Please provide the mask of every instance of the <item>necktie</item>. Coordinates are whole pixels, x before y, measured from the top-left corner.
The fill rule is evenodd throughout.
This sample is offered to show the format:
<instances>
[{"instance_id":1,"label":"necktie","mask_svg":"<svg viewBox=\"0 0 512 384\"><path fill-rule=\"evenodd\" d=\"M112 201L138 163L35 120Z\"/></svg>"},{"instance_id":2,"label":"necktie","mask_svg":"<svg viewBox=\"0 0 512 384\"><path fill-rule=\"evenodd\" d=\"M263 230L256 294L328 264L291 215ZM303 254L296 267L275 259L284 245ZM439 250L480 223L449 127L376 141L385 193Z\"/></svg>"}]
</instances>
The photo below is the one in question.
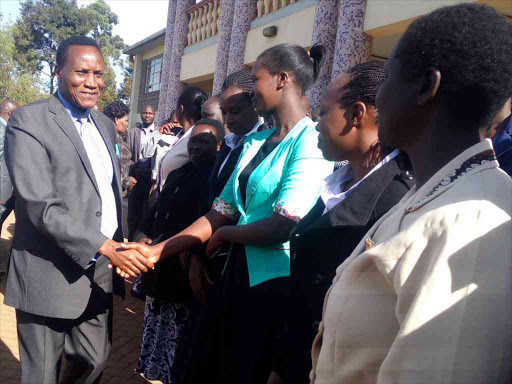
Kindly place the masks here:
<instances>
[{"instance_id":1,"label":"necktie","mask_svg":"<svg viewBox=\"0 0 512 384\"><path fill-rule=\"evenodd\" d=\"M113 188L113 166L111 158L106 145L101 135L95 125L91 123L88 117L83 117L79 119L80 127L80 134L90 162L92 167L97 186L98 186L102 206L101 221L101 233L111 239L116 231L118 226L116 203Z\"/></svg>"}]
</instances>

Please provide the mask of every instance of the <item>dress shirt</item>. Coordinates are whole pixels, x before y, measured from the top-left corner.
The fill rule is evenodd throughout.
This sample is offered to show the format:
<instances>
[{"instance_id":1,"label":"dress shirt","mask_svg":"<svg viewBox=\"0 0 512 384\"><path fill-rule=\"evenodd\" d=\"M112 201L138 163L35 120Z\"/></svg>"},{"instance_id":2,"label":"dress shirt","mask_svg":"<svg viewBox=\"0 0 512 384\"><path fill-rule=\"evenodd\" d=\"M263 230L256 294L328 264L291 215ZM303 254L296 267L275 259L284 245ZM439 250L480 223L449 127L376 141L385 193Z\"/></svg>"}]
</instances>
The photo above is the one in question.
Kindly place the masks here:
<instances>
[{"instance_id":1,"label":"dress shirt","mask_svg":"<svg viewBox=\"0 0 512 384\"><path fill-rule=\"evenodd\" d=\"M145 158L143 150L147 142L151 140L151 139L155 133L155 127L153 122L151 125L145 128L144 129L143 124L140 128L141 130L140 143L140 147L141 149L139 154L138 155L139 159L138 164L139 164L139 168L147 168L151 167L150 158Z\"/></svg>"},{"instance_id":2,"label":"dress shirt","mask_svg":"<svg viewBox=\"0 0 512 384\"><path fill-rule=\"evenodd\" d=\"M239 146L243 145L244 139L249 135L258 131L259 127L264 123L264 119L260 117L258 121L254 127L247 133L241 138L233 133L226 136L224 140L226 144L230 149L230 151L219 168L218 174L219 176L221 172L228 160L231 155L232 151Z\"/></svg>"},{"instance_id":3,"label":"dress shirt","mask_svg":"<svg viewBox=\"0 0 512 384\"><path fill-rule=\"evenodd\" d=\"M152 162L152 180L156 181L158 177L160 164L161 161L165 155L174 145L179 140L180 136L175 136L171 135L163 134L158 131L156 131L148 141L144 145L141 150L143 158L151 158Z\"/></svg>"},{"instance_id":4,"label":"dress shirt","mask_svg":"<svg viewBox=\"0 0 512 384\"><path fill-rule=\"evenodd\" d=\"M343 190L346 183L353 179L353 174L352 167L348 164L339 169L326 178L323 183L324 185L320 194L325 206L324 214L343 201L363 180L399 154L399 150L395 149L372 169L366 176L346 191Z\"/></svg>"},{"instance_id":5,"label":"dress shirt","mask_svg":"<svg viewBox=\"0 0 512 384\"><path fill-rule=\"evenodd\" d=\"M185 132L178 136L178 140L174 144L172 148L164 155L160 162L158 176L156 182L159 189L161 191L165 183L165 181L169 173L179 168L185 164L189 159L188 151L187 147L189 138L191 133L194 125Z\"/></svg>"},{"instance_id":6,"label":"dress shirt","mask_svg":"<svg viewBox=\"0 0 512 384\"><path fill-rule=\"evenodd\" d=\"M117 217L117 210L113 187L114 173L112 160L106 144L102 135L91 116L89 109L81 110L71 105L58 91L58 97L71 118L81 138L89 160L91 164L98 188L102 204L102 210L100 230L102 234L112 240L118 226ZM95 262L98 257L97 253L90 262ZM84 131L89 128L88 132ZM97 129L90 129L93 127Z\"/></svg>"}]
</instances>

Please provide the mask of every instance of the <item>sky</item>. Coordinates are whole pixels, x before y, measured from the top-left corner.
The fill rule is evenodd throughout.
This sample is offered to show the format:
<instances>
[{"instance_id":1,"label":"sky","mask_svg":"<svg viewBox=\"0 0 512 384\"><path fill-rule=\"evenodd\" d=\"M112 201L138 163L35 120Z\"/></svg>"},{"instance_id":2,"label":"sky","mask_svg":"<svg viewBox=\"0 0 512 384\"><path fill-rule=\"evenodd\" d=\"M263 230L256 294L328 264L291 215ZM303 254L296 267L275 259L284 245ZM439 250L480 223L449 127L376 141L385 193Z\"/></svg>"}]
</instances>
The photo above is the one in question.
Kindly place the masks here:
<instances>
[{"instance_id":1,"label":"sky","mask_svg":"<svg viewBox=\"0 0 512 384\"><path fill-rule=\"evenodd\" d=\"M132 45L156 32L161 30L166 27L168 3L168 0L106 0L112 11L118 15L119 20L119 24L115 26L113 32L122 37L126 45ZM4 17L4 21L9 21L14 22L19 14L19 10L20 0L0 0L0 12ZM118 84L123 80L119 68L116 72ZM77 1L79 6L86 5L94 1L93 0L81 1Z\"/></svg>"}]
</instances>

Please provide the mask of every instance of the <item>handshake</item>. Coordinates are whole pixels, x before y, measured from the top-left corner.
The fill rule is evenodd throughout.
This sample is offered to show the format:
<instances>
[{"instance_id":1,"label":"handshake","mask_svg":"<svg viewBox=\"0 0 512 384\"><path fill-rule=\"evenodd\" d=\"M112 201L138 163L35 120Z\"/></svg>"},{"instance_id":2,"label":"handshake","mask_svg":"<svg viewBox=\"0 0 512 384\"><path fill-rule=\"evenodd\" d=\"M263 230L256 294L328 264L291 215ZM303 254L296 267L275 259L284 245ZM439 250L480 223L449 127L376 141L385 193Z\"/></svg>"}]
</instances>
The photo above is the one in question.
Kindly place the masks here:
<instances>
[{"instance_id":1,"label":"handshake","mask_svg":"<svg viewBox=\"0 0 512 384\"><path fill-rule=\"evenodd\" d=\"M98 252L110 260L109 268L116 267L116 272L123 278L131 276L135 277L154 268L154 265L159 261L162 250L157 246L151 246L151 239L145 238L136 243L119 243L113 240L107 239Z\"/></svg>"}]
</instances>

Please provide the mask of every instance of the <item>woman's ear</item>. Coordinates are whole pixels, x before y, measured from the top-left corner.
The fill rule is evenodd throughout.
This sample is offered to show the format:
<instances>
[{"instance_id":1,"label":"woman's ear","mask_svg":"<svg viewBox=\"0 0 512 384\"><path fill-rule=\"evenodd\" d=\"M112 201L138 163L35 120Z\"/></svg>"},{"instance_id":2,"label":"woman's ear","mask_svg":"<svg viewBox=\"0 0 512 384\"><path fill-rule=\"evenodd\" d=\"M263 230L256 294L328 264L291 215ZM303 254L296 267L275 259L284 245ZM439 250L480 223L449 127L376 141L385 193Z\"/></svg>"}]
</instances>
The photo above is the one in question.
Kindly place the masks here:
<instances>
[{"instance_id":1,"label":"woman's ear","mask_svg":"<svg viewBox=\"0 0 512 384\"><path fill-rule=\"evenodd\" d=\"M354 126L360 126L361 123L365 116L367 112L367 107L365 103L358 101L353 105L351 109L352 113L352 121Z\"/></svg>"},{"instance_id":2,"label":"woman's ear","mask_svg":"<svg viewBox=\"0 0 512 384\"><path fill-rule=\"evenodd\" d=\"M286 72L280 72L277 76L277 88L278 90L282 89L285 85L290 79L290 77L288 73Z\"/></svg>"}]
</instances>

